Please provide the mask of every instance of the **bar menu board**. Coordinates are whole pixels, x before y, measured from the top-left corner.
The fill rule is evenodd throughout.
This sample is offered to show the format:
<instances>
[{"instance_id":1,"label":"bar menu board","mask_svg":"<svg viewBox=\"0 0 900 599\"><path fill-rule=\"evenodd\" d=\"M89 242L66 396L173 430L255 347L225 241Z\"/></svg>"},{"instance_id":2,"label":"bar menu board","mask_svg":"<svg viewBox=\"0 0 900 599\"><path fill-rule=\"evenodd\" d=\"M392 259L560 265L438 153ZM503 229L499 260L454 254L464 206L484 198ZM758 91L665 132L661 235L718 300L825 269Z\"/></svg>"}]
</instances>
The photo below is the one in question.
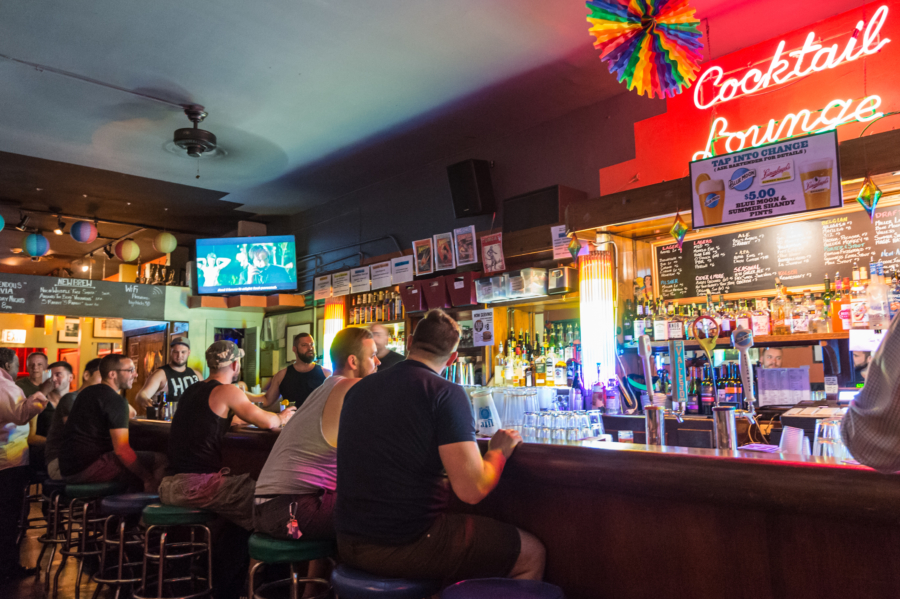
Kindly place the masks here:
<instances>
[{"instance_id":1,"label":"bar menu board","mask_svg":"<svg viewBox=\"0 0 900 599\"><path fill-rule=\"evenodd\" d=\"M0 312L81 317L126 317L132 319L164 320L165 302L165 289L160 286L65 278L0 273Z\"/></svg>"},{"instance_id":2,"label":"bar menu board","mask_svg":"<svg viewBox=\"0 0 900 599\"><path fill-rule=\"evenodd\" d=\"M760 228L748 231L685 240L681 253L675 243L656 247L656 262L662 299L704 296L707 292L713 294L774 290L774 277L778 273L787 287L821 284L826 273L833 279L836 272L842 277L850 277L853 264L865 266L872 262L882 261L887 272L900 269L900 205L876 211L873 222L865 212L859 211L836 217Z\"/></svg>"}]
</instances>

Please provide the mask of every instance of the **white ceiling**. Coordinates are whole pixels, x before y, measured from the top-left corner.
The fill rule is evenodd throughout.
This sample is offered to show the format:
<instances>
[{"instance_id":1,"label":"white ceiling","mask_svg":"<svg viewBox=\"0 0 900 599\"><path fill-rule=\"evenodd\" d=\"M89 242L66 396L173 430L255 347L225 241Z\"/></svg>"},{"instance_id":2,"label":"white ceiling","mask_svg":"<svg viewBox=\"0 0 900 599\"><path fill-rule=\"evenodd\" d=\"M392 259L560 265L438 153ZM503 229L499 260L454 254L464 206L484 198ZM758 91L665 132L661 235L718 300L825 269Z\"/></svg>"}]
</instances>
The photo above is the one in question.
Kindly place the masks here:
<instances>
[{"instance_id":1,"label":"white ceiling","mask_svg":"<svg viewBox=\"0 0 900 599\"><path fill-rule=\"evenodd\" d=\"M0 54L177 102L203 104L211 114L201 126L217 135L225 155L200 160L200 179L196 179L197 161L166 151L173 130L190 125L177 108L0 58L0 150L226 192L226 199L259 214L292 213L424 163L452 155L623 92L593 51L582 0L295 0L245 1L9 0L0 4ZM696 0L699 18L708 17L713 56L721 55L862 4L853 0L820 0L813 2ZM375 167L352 156L415 129L428 127L429 133L412 157L387 158Z\"/></svg>"}]
</instances>

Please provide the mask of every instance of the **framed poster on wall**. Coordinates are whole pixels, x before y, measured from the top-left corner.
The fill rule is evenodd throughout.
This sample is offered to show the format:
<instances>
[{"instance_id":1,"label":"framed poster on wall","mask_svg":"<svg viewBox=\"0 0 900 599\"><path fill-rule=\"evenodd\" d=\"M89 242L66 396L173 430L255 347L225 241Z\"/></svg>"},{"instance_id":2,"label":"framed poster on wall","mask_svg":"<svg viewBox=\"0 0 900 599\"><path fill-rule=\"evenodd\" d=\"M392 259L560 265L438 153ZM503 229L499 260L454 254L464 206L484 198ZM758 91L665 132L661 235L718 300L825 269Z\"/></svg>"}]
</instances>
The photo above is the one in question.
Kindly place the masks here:
<instances>
[{"instance_id":1,"label":"framed poster on wall","mask_svg":"<svg viewBox=\"0 0 900 599\"><path fill-rule=\"evenodd\" d=\"M94 337L105 338L121 338L123 333L122 328L122 318L94 318Z\"/></svg>"}]
</instances>

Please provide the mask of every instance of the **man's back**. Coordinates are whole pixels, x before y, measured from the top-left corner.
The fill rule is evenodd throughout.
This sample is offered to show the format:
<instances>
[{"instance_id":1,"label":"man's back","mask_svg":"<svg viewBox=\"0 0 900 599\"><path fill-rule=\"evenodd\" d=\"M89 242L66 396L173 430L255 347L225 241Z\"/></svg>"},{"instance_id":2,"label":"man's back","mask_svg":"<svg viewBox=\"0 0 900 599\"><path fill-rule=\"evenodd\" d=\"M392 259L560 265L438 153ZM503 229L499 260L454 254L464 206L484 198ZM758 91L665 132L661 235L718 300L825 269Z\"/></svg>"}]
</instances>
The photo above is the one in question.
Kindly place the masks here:
<instances>
[{"instance_id":1,"label":"man's back","mask_svg":"<svg viewBox=\"0 0 900 599\"><path fill-rule=\"evenodd\" d=\"M83 471L106 453L113 451L113 445L109 430L114 429L127 429L129 421L128 402L105 383L86 388L78 394L78 400L73 405L63 432L63 451L59 454L60 468L63 475L70 476Z\"/></svg>"},{"instance_id":2,"label":"man's back","mask_svg":"<svg viewBox=\"0 0 900 599\"><path fill-rule=\"evenodd\" d=\"M446 508L449 491L438 449L440 445L475 440L474 420L468 399L462 388L443 379L422 362L407 360L389 369L364 378L347 393L340 419L340 442L338 446L338 495L335 518L336 532L385 543L404 543L424 533L437 515Z\"/></svg>"},{"instance_id":3,"label":"man's back","mask_svg":"<svg viewBox=\"0 0 900 599\"><path fill-rule=\"evenodd\" d=\"M170 475L187 473L200 474L217 472L222 468L221 441L231 424L233 414L229 413L228 418L222 418L212 411L209 404L210 394L222 384L213 378L190 386L181 397L178 408L172 422L169 439L169 464L167 472Z\"/></svg>"}]
</instances>

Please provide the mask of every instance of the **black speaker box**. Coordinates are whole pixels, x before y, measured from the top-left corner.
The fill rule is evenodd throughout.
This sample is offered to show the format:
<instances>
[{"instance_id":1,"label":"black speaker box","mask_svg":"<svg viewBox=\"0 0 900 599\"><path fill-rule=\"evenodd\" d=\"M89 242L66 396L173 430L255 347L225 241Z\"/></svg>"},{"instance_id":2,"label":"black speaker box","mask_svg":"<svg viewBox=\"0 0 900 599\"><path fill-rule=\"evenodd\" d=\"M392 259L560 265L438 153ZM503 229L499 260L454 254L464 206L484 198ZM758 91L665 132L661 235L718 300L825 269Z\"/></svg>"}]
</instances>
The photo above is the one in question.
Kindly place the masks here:
<instances>
[{"instance_id":1,"label":"black speaker box","mask_svg":"<svg viewBox=\"0 0 900 599\"><path fill-rule=\"evenodd\" d=\"M490 176L490 165L488 161L471 159L448 166L447 170L451 193L456 218L479 215L490 214L495 211L495 199Z\"/></svg>"}]
</instances>

